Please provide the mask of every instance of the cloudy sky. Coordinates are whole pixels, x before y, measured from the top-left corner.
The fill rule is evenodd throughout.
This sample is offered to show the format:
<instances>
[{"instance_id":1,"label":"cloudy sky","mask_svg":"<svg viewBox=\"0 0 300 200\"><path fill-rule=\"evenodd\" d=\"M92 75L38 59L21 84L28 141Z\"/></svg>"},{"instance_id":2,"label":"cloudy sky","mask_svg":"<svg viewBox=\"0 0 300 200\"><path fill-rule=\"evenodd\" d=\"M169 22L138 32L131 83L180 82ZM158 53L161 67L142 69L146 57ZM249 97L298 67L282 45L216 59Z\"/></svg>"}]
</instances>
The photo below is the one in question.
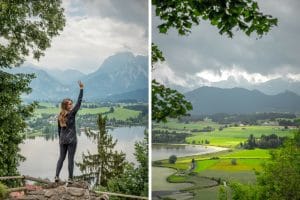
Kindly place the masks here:
<instances>
[{"instance_id":1,"label":"cloudy sky","mask_svg":"<svg viewBox=\"0 0 300 200\"><path fill-rule=\"evenodd\" d=\"M148 55L148 1L146 0L93 0L63 0L63 6L65 9L66 21L66 25L63 31L60 35L53 39L51 48L47 49L43 58L38 62L29 57L26 61L38 66L53 69L57 68L62 69L75 69L85 73L89 73L94 71L99 68L104 59L118 52L128 51L132 52L136 55Z\"/></svg>"},{"instance_id":2,"label":"cloudy sky","mask_svg":"<svg viewBox=\"0 0 300 200\"><path fill-rule=\"evenodd\" d=\"M243 32L236 32L232 40L225 35L219 35L217 28L211 26L208 22L202 21L199 26L193 27L192 32L189 36L179 36L175 30L169 31L167 35L159 34L156 27L160 22L159 18L154 17L152 33L153 41L158 45L165 55L166 62L158 64L153 72L153 77L161 82L169 84L173 84L188 88L197 87L203 85L209 85L214 82L230 80L234 80L238 83L247 82L253 84L258 84L276 78L283 78L296 81L300 81L300 25L299 21L300 17L300 0L258 0L261 11L265 14L270 14L278 19L278 26L273 28L268 34L259 39L254 35L248 38Z\"/></svg>"}]
</instances>

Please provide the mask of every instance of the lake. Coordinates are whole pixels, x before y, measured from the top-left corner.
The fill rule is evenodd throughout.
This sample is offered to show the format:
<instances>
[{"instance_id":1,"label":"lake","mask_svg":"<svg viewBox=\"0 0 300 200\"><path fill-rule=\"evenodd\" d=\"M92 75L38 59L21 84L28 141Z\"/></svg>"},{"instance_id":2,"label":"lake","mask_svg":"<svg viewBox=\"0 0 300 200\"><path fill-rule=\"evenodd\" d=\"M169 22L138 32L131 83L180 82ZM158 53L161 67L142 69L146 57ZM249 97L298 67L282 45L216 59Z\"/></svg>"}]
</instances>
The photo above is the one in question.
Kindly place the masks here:
<instances>
[{"instance_id":1,"label":"lake","mask_svg":"<svg viewBox=\"0 0 300 200\"><path fill-rule=\"evenodd\" d=\"M210 153L226 150L226 148L219 147L215 147L199 145L176 144L152 144L152 160L155 161L155 160L168 159L171 155L175 155L178 157L182 157Z\"/></svg>"},{"instance_id":2,"label":"lake","mask_svg":"<svg viewBox=\"0 0 300 200\"><path fill-rule=\"evenodd\" d=\"M193 184L189 183L171 183L167 181L167 177L171 175L177 171L175 169L159 167L152 167L152 183L153 181L152 187L152 191L171 191L178 190L186 188L193 186Z\"/></svg>"},{"instance_id":3,"label":"lake","mask_svg":"<svg viewBox=\"0 0 300 200\"><path fill-rule=\"evenodd\" d=\"M35 177L48 178L52 181L54 179L57 161L59 157L59 143L58 138L52 140L48 140L44 137L37 137L34 139L26 139L23 144L20 144L21 154L26 157L26 161L21 163L18 169L22 175L29 175ZM113 137L113 138L118 140L116 147L116 150L126 152L126 158L128 161L136 163L134 155L134 146L135 142L143 140L145 127L138 126L136 127L119 127L108 131ZM88 149L91 153L96 152L97 147L82 131L81 134L76 136L78 140L77 147L75 157L75 162L81 162L82 158L82 153L86 153ZM68 156L66 156L60 175L60 179L67 179L68 175ZM74 164L74 176L81 174L79 168Z\"/></svg>"}]
</instances>

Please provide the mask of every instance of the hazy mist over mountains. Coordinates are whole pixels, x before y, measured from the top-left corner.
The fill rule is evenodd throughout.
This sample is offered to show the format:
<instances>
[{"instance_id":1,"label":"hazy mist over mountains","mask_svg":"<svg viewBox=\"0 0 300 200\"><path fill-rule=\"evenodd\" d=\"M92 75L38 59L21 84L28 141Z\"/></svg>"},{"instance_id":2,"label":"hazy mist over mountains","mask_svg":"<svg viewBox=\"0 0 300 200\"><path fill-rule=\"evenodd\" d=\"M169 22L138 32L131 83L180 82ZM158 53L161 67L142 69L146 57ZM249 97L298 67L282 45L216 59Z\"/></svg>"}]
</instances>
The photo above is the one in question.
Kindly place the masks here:
<instances>
[{"instance_id":1,"label":"hazy mist over mountains","mask_svg":"<svg viewBox=\"0 0 300 200\"><path fill-rule=\"evenodd\" d=\"M258 83L252 83L245 79L241 79L237 80L233 77L230 77L226 80L224 80L216 82L206 82L202 81L201 83L197 82L198 81L191 80L189 87L186 87L165 81L165 83L164 84L172 88L184 93L190 91L191 91L200 87L206 86L222 88L243 88L251 90L258 90L264 93L269 95L273 95L281 93L286 91L290 91L300 95L300 81L298 81L285 77L275 78L264 82Z\"/></svg>"},{"instance_id":2,"label":"hazy mist over mountains","mask_svg":"<svg viewBox=\"0 0 300 200\"><path fill-rule=\"evenodd\" d=\"M129 52L124 52L122 53L118 53L107 58L95 72L89 74L85 74L79 71L71 69L61 70L44 69L33 65L27 64L23 66L11 69L6 71L13 73L36 73L36 78L31 82L30 87L34 90L28 95L22 95L23 100L28 101L36 100L39 101L60 101L64 98L68 97L76 100L79 92L79 89L77 81L82 80L85 85L84 100L88 101L109 100L111 98L116 101L129 99L132 100L147 101L148 97L148 58L145 56L135 56Z\"/></svg>"},{"instance_id":3,"label":"hazy mist over mountains","mask_svg":"<svg viewBox=\"0 0 300 200\"><path fill-rule=\"evenodd\" d=\"M261 92L257 90L249 90L242 88L235 88L227 89L212 87L201 87L192 91L185 93L186 99L192 103L193 107L191 114L197 115L204 114L226 113L233 114L238 114L270 112L277 112L300 113L300 96L292 92L288 91L274 95L268 95Z\"/></svg>"},{"instance_id":4,"label":"hazy mist over mountains","mask_svg":"<svg viewBox=\"0 0 300 200\"><path fill-rule=\"evenodd\" d=\"M200 80L200 82L190 79L188 83L189 87L185 87L178 84L178 85L173 82L164 81L166 85L183 93L186 97L193 105L193 109L190 113L193 115L210 114L220 113L239 114L262 112L279 112L300 113L300 82L284 77L276 78L263 82L254 84L245 79L236 79L232 77L227 78L229 79L216 82L209 82L206 80Z\"/></svg>"}]
</instances>

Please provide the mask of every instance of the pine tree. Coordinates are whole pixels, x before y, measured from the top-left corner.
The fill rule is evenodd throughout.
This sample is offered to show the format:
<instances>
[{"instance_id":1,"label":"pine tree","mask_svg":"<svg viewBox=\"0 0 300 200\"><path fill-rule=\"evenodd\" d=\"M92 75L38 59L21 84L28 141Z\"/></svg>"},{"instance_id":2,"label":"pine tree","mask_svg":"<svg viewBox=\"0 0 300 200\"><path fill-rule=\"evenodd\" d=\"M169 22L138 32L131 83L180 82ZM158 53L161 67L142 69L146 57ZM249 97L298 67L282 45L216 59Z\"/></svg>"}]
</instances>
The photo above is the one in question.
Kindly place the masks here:
<instances>
[{"instance_id":1,"label":"pine tree","mask_svg":"<svg viewBox=\"0 0 300 200\"><path fill-rule=\"evenodd\" d=\"M76 163L82 173L82 175L78 177L87 181L94 184L94 186L101 186L106 187L108 182L110 178L116 177L123 173L126 163L125 159L125 155L123 152L119 152L114 149L117 143L117 140L113 140L113 137L107 132L106 127L106 123L107 119L105 116L104 119L100 113L98 117L97 123L99 131L93 131L88 128L85 132L87 136L97 143L97 154L91 154L88 150L87 154L82 154L82 163Z\"/></svg>"},{"instance_id":2,"label":"pine tree","mask_svg":"<svg viewBox=\"0 0 300 200\"><path fill-rule=\"evenodd\" d=\"M139 164L135 165L132 163L128 163L125 168L124 173L123 173L119 176L109 180L108 186L108 190L112 192L114 192L134 195L141 196L147 196L148 194L148 157L149 159L148 150L148 133L146 130L144 133L145 136L143 140L135 143L135 152L134 154L136 159L138 163Z\"/></svg>"}]
</instances>

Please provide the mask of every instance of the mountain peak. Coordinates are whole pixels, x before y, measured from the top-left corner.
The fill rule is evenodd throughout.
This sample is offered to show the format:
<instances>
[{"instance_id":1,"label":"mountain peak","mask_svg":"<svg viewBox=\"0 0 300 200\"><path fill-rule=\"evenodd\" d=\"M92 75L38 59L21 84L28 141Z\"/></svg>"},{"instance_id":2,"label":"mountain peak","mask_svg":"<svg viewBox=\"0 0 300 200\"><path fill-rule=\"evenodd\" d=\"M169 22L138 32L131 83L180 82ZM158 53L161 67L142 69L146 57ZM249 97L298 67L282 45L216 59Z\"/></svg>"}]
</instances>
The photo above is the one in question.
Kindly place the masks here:
<instances>
[{"instance_id":1,"label":"mountain peak","mask_svg":"<svg viewBox=\"0 0 300 200\"><path fill-rule=\"evenodd\" d=\"M118 73L125 70L130 71L140 71L140 70L144 71L148 71L146 65L147 67L147 58L148 57L139 55L135 56L132 52L120 52L110 56L106 59L104 61L98 69L98 70L92 73L91 75L93 75L101 73Z\"/></svg>"},{"instance_id":2,"label":"mountain peak","mask_svg":"<svg viewBox=\"0 0 300 200\"><path fill-rule=\"evenodd\" d=\"M104 66L111 63L116 61L121 62L125 62L129 60L131 60L135 58L134 54L131 52L119 52L110 56L106 59L104 61L102 65L103 66Z\"/></svg>"}]
</instances>

